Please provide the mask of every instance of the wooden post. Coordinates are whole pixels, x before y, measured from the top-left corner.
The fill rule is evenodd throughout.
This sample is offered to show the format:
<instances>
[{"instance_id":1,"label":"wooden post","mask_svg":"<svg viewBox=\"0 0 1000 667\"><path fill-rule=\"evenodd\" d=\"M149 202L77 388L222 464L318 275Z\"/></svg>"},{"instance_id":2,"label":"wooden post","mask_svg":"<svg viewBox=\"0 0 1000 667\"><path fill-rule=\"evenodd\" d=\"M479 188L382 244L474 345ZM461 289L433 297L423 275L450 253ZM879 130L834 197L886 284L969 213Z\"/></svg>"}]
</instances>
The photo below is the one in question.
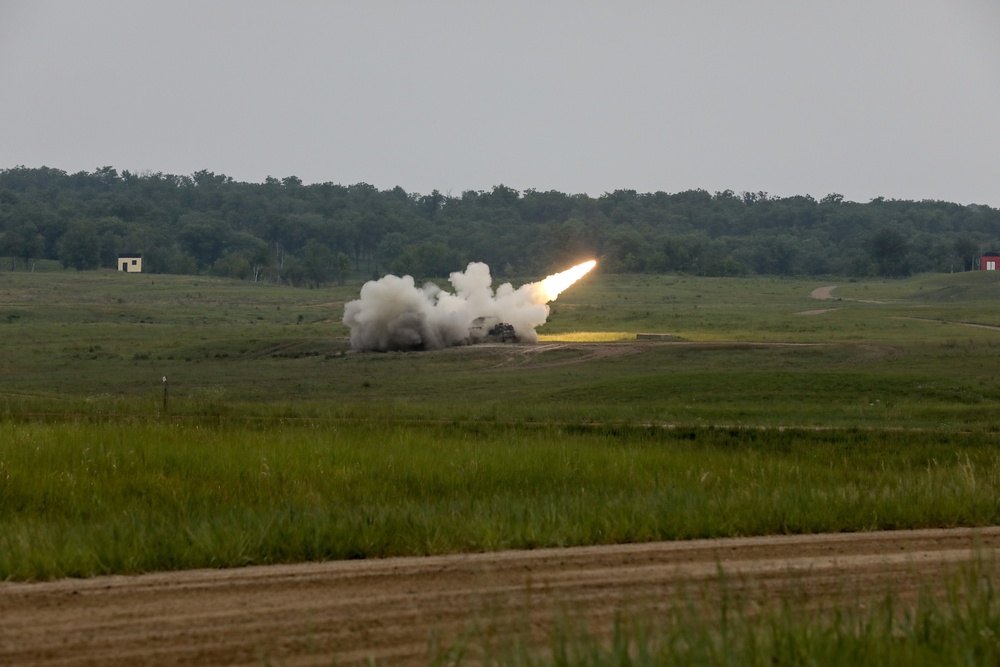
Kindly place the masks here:
<instances>
[{"instance_id":1,"label":"wooden post","mask_svg":"<svg viewBox=\"0 0 1000 667\"><path fill-rule=\"evenodd\" d=\"M168 413L168 381L166 376L163 376L162 380L163 384L163 413L166 414Z\"/></svg>"}]
</instances>

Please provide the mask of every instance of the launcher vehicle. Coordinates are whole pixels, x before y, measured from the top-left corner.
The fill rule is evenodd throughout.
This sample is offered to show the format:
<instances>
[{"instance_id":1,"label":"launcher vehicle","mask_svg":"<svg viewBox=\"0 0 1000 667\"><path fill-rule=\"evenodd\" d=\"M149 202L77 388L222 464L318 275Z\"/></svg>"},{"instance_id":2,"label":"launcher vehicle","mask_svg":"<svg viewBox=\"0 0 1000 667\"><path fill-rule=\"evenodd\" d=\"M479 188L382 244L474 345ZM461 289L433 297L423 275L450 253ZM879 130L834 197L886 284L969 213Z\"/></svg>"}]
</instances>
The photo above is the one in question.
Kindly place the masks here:
<instances>
[{"instance_id":1,"label":"launcher vehicle","mask_svg":"<svg viewBox=\"0 0 1000 667\"><path fill-rule=\"evenodd\" d=\"M516 341L516 333L513 325L501 322L492 327L489 331L487 335L489 339L501 342L512 342Z\"/></svg>"},{"instance_id":2,"label":"launcher vehicle","mask_svg":"<svg viewBox=\"0 0 1000 667\"><path fill-rule=\"evenodd\" d=\"M494 318L479 317L473 321L470 331L476 338L492 342L500 342L504 343L515 342L517 338L514 326L508 323L501 322Z\"/></svg>"}]
</instances>

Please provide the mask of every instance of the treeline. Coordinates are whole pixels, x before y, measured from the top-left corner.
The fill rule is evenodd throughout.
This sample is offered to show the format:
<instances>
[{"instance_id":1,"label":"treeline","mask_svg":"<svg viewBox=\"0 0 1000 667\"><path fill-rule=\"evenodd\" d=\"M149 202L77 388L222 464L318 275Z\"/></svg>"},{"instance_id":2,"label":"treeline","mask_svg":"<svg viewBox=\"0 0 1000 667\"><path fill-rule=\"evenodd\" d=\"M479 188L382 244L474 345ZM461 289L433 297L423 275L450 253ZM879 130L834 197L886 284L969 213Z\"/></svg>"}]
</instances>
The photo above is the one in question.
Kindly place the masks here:
<instances>
[{"instance_id":1,"label":"treeline","mask_svg":"<svg viewBox=\"0 0 1000 667\"><path fill-rule=\"evenodd\" d=\"M189 176L119 171L111 167L71 174L58 169L16 167L0 171L0 257L8 257L6 269L29 269L37 259L51 259L78 270L115 267L118 253L142 253L144 272L191 274L207 273L238 278L313 285L392 272L421 278L442 277L474 260L488 263L497 277L541 275L594 256L610 272L679 272L711 276L756 274L889 276L974 269L983 251L1000 249L1000 210L980 205L962 205L940 201L877 200L855 204L834 193L818 200L808 196L774 197L764 192L748 193L692 191L673 193L620 190L597 197L531 190L520 192L499 184L489 191L467 191L459 195L408 193L399 187L382 191L370 185L304 184L294 176L251 184L203 170Z\"/></svg>"}]
</instances>

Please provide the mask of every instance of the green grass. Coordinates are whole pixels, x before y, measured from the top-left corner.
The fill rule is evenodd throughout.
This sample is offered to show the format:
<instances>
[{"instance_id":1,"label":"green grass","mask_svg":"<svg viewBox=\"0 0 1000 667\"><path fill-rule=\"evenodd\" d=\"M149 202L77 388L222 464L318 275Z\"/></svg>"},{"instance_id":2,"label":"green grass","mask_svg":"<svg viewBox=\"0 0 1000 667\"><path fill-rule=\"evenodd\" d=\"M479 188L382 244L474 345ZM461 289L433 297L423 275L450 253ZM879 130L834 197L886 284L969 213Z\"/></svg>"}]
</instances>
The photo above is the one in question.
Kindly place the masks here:
<instances>
[{"instance_id":1,"label":"green grass","mask_svg":"<svg viewBox=\"0 0 1000 667\"><path fill-rule=\"evenodd\" d=\"M932 433L585 426L361 423L355 422L215 420L3 423L0 432L0 579L29 579L267 563L781 533L802 533L995 524L1000 518L1000 458L995 437Z\"/></svg>"},{"instance_id":2,"label":"green grass","mask_svg":"<svg viewBox=\"0 0 1000 667\"><path fill-rule=\"evenodd\" d=\"M172 414L291 412L300 414L362 416L378 403L380 417L532 421L593 419L623 421L798 426L821 425L994 430L999 426L991 408L999 388L994 369L1000 357L1000 331L963 326L957 322L993 323L998 284L987 272L914 278L906 281L843 284L834 294L882 298L882 304L847 301L816 302L807 296L817 282L774 279L714 279L671 276L589 276L554 301L551 319L540 331L546 341L598 340L606 346L639 333L671 333L688 345L646 344L641 353L590 359L586 345L517 357L490 349L457 349L417 354L348 354L347 331L339 321L344 301L356 297L358 286L305 290L191 276L130 275L113 272L0 273L0 331L1 415L106 411L152 415L162 408L162 376L169 377ZM750 343L799 343L799 347L759 348ZM816 316L798 314L825 307L836 309Z\"/></svg>"},{"instance_id":3,"label":"green grass","mask_svg":"<svg viewBox=\"0 0 1000 667\"><path fill-rule=\"evenodd\" d=\"M0 580L29 580L202 567L744 535L1000 524L1000 378L1000 331L966 325L1000 326L1000 276L983 272L870 281L590 275L555 301L540 346L476 347L420 353L357 354L350 352L341 311L361 285L305 290L200 277L65 271L0 273ZM553 634L551 657L520 651L509 636L491 662L506 664L803 664L931 664L996 662L999 626L992 569L952 600L829 616L814 620L793 606L726 620L701 613L628 617L590 637L586 628ZM822 285L839 284L831 301L815 302L808 293ZM630 342L639 333L668 334L680 343Z\"/></svg>"},{"instance_id":4,"label":"green grass","mask_svg":"<svg viewBox=\"0 0 1000 667\"><path fill-rule=\"evenodd\" d=\"M596 627L571 613L564 613L546 641L540 643L529 628L497 631L489 621L474 621L462 638L447 645L433 645L428 663L438 665L490 664L510 667L575 665L635 667L680 664L684 665L769 667L801 665L879 667L890 665L905 667L996 664L1000 659L1000 598L995 587L996 567L994 562L983 561L943 582L928 582L915 600L901 600L891 592L843 601L833 608L804 610L802 605L787 602L761 607L753 599L724 592L721 600L707 607L703 601L662 601L662 611L620 611L606 627ZM948 592L943 597L934 592L942 588Z\"/></svg>"},{"instance_id":5,"label":"green grass","mask_svg":"<svg viewBox=\"0 0 1000 667\"><path fill-rule=\"evenodd\" d=\"M116 536L121 555L71 556L89 565L20 566L26 554L9 550L6 569L21 576L279 560L455 550L777 531L854 530L900 525L956 525L994 521L993 513L974 503L967 512L935 510L911 491L894 519L879 508L845 526L831 519L834 509L817 518L798 508L788 523L775 520L784 510L760 510L770 519L727 527L709 515L708 487L649 486L641 498L617 488L634 484L624 475L595 496L573 494L556 484L549 511L564 526L557 530L546 524L522 530L517 516L465 520L466 534L437 539L439 517L414 520L405 502L391 520L419 525L408 545L381 546L375 528L363 539L334 538L316 526L351 523L366 513L350 502L336 515L279 492L249 503L240 485L254 465L243 458L263 448L270 461L297 452L307 460L320 460L332 450L342 457L435 452L431 461L450 460L450 448L476 447L500 460L482 481L527 494L519 478L547 485L529 470L556 447L582 452L576 465L602 459L591 429L623 434L610 439L652 456L643 466L679 466L663 478L687 474L687 465L670 459L689 446L699 455L732 429L735 442L753 437L796 438L789 448L816 451L849 468L861 452L918 468L932 459L959 471L955 447L993 446L1000 431L998 365L1000 332L958 324L995 322L998 277L983 273L868 282L590 275L560 296L542 333L549 346L476 347L421 353L356 354L348 351L347 332L339 320L344 302L357 296L358 285L307 290L202 277L53 271L0 273L0 424L8 430L0 466L19 469L17 486L4 479L3 520L30 532L37 518L30 507L51 507L42 518L67 534L157 532L152 548ZM145 452L134 468L142 479L124 492L114 477L87 480L92 495L114 509L107 525L72 515L81 487L55 484L59 476L77 478L87 451L100 447L126 462L129 452ZM173 489L182 499L206 493L174 481L157 457L168 453L202 486L222 485L221 496L194 501L236 513L231 518L203 515L186 505L176 512L200 526L196 531L174 519L135 519L144 497ZM47 441L49 450L74 453L55 471L17 461L30 449L16 429ZM314 539L282 554L244 543L289 543L275 526L310 524ZM288 493L310 474L310 467L292 457L280 488ZM617 505L627 514L658 516L657 520L593 519L595 505ZM708 477L716 479L746 452L723 449ZM438 479L430 464L407 458L401 465L415 478ZM840 301L817 302L808 296L816 286L839 283ZM626 343L638 333L670 333L685 343ZM542 440L522 452L527 471L510 454L508 438ZM836 496L845 487L831 479L810 479L816 493ZM673 442L682 431L699 434L693 443L649 448L647 440ZM387 508L390 500L374 492L364 507ZM971 460L988 479L994 464L975 455ZM476 485L440 492L457 502ZM381 474L380 464L366 458L365 477ZM913 453L938 441L942 449L929 457ZM660 511L666 506L696 508L689 515ZM35 487L46 490L43 501L26 501ZM851 458L833 456L852 442ZM776 472L769 482L783 489L784 477ZM328 488L319 496L347 502ZM165 409L162 376L170 378ZM157 495L154 506L174 506ZM913 517L903 505L922 507ZM234 480L225 466L242 471Z\"/></svg>"}]
</instances>

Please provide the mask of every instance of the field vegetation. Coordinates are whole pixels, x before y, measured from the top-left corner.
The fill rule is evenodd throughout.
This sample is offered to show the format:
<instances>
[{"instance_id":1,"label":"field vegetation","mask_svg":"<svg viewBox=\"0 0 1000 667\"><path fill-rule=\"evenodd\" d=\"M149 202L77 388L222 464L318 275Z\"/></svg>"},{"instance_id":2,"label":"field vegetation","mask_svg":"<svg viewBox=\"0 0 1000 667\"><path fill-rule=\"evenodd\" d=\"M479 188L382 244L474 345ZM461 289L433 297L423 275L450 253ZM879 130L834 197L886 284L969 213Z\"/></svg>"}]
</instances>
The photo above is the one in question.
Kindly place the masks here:
<instances>
[{"instance_id":1,"label":"field vegetation","mask_svg":"<svg viewBox=\"0 0 1000 667\"><path fill-rule=\"evenodd\" d=\"M358 285L309 291L205 277L129 275L112 272L0 273L0 322L4 342L0 355L4 376L0 412L19 419L37 414L159 416L163 413L163 376L167 376L170 416L316 417L320 418L624 423L735 426L833 426L996 430L1000 423L993 410L998 389L993 368L1000 350L1000 315L994 306L1000 287L994 274L979 272L843 285L835 290L836 301L810 300L815 281L767 278L743 279L594 275L554 301L549 323L540 329L543 346L502 348L480 346L422 353L350 354L346 329L340 322L344 302L357 296ZM684 344L634 343L636 333L665 333ZM603 345L574 344L582 337Z\"/></svg>"},{"instance_id":2,"label":"field vegetation","mask_svg":"<svg viewBox=\"0 0 1000 667\"><path fill-rule=\"evenodd\" d=\"M3 531L0 540L0 572L6 578L27 579L267 563L729 536L995 524L1000 520L1000 452L977 436L893 431L874 437L863 431L831 431L587 426L306 422L256 422L228 421L8 423L2 427Z\"/></svg>"},{"instance_id":3,"label":"field vegetation","mask_svg":"<svg viewBox=\"0 0 1000 667\"><path fill-rule=\"evenodd\" d=\"M890 592L869 605L844 604L828 610L813 609L803 615L802 605L784 603L763 609L732 593L708 610L686 602L672 604L666 611L627 611L616 614L607 632L598 633L569 611L561 617L545 648L540 650L526 627L497 633L486 620L474 632L452 643L436 646L431 664L493 664L511 667L553 665L603 666L716 665L766 666L833 665L924 667L995 664L1000 658L1000 600L994 587L994 564L977 563L945 582L945 595L936 595L929 586L911 602L902 602Z\"/></svg>"},{"instance_id":4,"label":"field vegetation","mask_svg":"<svg viewBox=\"0 0 1000 667\"><path fill-rule=\"evenodd\" d=\"M989 525L1000 522L1000 375L1000 275L984 272L924 275L902 280L841 281L829 301L811 299L812 290L837 280L592 274L555 301L539 345L487 345L417 353L353 353L340 320L344 302L357 296L358 284L307 290L207 277L48 270L0 273L0 580L27 580L185 568L738 535ZM665 340L635 341L642 334L665 334Z\"/></svg>"}]
</instances>

